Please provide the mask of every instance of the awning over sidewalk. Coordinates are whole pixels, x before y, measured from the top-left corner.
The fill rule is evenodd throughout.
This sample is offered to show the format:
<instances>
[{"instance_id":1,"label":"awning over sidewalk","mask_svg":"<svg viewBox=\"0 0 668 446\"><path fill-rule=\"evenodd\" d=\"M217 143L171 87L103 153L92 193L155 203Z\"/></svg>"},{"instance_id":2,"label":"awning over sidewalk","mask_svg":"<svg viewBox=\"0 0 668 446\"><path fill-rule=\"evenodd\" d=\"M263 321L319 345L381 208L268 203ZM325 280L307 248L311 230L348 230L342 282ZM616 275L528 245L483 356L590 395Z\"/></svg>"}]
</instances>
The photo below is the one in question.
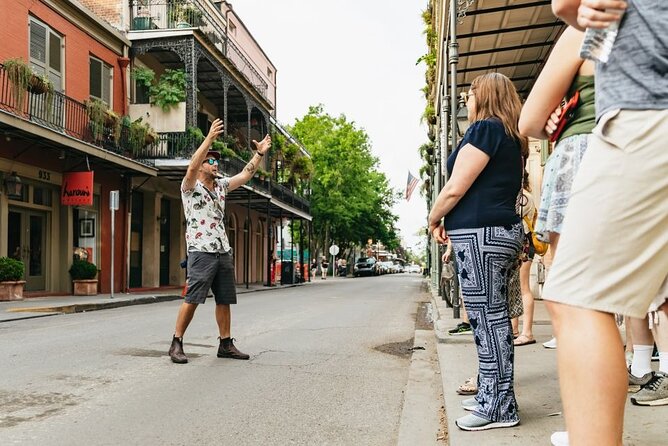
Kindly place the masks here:
<instances>
[{"instance_id":1,"label":"awning over sidewalk","mask_svg":"<svg viewBox=\"0 0 668 446\"><path fill-rule=\"evenodd\" d=\"M456 28L456 35L459 46L459 62L457 66L457 80L458 94L466 90L474 78L487 72L499 72L512 79L521 97L526 97L530 91L556 40L565 28L565 24L553 16L550 0L528 1L489 0L483 2L466 1L460 6ZM450 38L449 24L446 24L446 37Z\"/></svg>"}]
</instances>

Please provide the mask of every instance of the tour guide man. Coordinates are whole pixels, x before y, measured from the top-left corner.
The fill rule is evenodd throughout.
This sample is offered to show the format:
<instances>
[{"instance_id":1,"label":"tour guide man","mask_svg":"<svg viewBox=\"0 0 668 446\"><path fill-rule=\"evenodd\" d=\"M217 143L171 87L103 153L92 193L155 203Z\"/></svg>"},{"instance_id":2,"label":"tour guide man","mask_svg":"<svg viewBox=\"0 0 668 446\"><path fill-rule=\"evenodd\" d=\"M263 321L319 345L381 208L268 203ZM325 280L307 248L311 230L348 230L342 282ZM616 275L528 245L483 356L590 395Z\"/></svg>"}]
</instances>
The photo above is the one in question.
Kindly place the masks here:
<instances>
[{"instance_id":1,"label":"tour guide man","mask_svg":"<svg viewBox=\"0 0 668 446\"><path fill-rule=\"evenodd\" d=\"M225 198L228 193L248 182L257 169L261 159L271 146L271 139L268 134L260 143L253 140L256 149L256 153L241 172L230 178L218 176L219 152L209 150L216 139L223 131L223 122L217 118L213 123L207 136L192 157L181 186L181 191L186 221L187 269L187 292L178 314L175 331L169 352L172 362L181 364L189 362L183 350L183 336L199 304L203 304L210 288L216 298L215 316L219 331L220 343L217 356L236 359L249 359L249 355L240 352L234 345L230 335L231 317L230 304L237 304L233 255L225 230L224 221Z\"/></svg>"}]
</instances>

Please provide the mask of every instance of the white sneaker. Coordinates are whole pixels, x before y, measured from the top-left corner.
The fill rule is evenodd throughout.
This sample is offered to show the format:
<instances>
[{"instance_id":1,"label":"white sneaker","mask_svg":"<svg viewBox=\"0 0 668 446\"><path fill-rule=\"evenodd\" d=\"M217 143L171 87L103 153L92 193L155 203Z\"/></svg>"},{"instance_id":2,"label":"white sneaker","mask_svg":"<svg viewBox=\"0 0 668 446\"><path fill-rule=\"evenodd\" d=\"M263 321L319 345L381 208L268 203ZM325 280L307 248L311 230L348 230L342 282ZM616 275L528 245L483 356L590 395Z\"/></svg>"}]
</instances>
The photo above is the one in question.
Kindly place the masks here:
<instances>
[{"instance_id":1,"label":"white sneaker","mask_svg":"<svg viewBox=\"0 0 668 446\"><path fill-rule=\"evenodd\" d=\"M550 439L553 446L569 446L568 432L564 431L557 431L552 434Z\"/></svg>"},{"instance_id":2,"label":"white sneaker","mask_svg":"<svg viewBox=\"0 0 668 446\"><path fill-rule=\"evenodd\" d=\"M463 409L468 411L472 411L476 410L479 406L479 404L474 397L466 399L465 399L461 401L461 405Z\"/></svg>"},{"instance_id":3,"label":"white sneaker","mask_svg":"<svg viewBox=\"0 0 668 446\"><path fill-rule=\"evenodd\" d=\"M552 339L542 344L544 348L551 349L556 349L557 347L557 341L555 337L552 338Z\"/></svg>"}]
</instances>

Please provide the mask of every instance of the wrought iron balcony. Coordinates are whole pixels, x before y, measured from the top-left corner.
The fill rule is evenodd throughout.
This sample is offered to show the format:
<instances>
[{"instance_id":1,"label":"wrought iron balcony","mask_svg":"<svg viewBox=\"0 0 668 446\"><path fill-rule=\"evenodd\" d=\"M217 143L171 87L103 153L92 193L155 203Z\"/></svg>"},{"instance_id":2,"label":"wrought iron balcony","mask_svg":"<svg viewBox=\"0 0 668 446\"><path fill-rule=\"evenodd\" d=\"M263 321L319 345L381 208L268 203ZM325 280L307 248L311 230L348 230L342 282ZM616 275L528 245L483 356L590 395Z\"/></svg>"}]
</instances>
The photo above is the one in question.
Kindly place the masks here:
<instances>
[{"instance_id":1,"label":"wrought iron balcony","mask_svg":"<svg viewBox=\"0 0 668 446\"><path fill-rule=\"evenodd\" d=\"M200 0L130 0L130 12L131 16L130 31L197 29L227 58L263 97L273 103L272 99L268 97L268 85L242 51L227 37L226 28L226 22L221 13L210 1Z\"/></svg>"},{"instance_id":2,"label":"wrought iron balcony","mask_svg":"<svg viewBox=\"0 0 668 446\"><path fill-rule=\"evenodd\" d=\"M186 132L169 132L158 134L158 140L138 151L136 155L141 159L189 159L194 151L199 145L201 140ZM302 211L309 212L310 206L308 201L298 195L291 189L274 181L273 177L262 180L256 174L249 183L254 188L267 193L273 197ZM246 167L247 161L234 157L221 159L219 170L230 176L239 173Z\"/></svg>"},{"instance_id":3,"label":"wrought iron balcony","mask_svg":"<svg viewBox=\"0 0 668 446\"><path fill-rule=\"evenodd\" d=\"M4 65L0 64L0 110L19 118L87 143L92 144L118 154L131 157L133 152L132 147L137 145L131 140L129 129L114 123L102 122L96 122L92 119L85 104L56 91L49 91L43 86L35 86L39 81L34 77L27 89L20 85L20 81L11 79Z\"/></svg>"}]
</instances>

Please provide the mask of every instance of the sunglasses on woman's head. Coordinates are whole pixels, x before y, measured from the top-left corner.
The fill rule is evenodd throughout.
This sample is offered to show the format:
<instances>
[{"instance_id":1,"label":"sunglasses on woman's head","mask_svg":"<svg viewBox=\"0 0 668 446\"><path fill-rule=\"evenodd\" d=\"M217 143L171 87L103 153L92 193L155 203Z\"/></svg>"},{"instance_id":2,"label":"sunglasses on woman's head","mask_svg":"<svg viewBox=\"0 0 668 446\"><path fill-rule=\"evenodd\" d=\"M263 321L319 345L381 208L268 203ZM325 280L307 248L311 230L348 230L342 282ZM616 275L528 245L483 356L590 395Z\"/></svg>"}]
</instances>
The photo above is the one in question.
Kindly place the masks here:
<instances>
[{"instance_id":1,"label":"sunglasses on woman's head","mask_svg":"<svg viewBox=\"0 0 668 446\"><path fill-rule=\"evenodd\" d=\"M211 158L207 159L202 163L208 163L210 165L218 165L219 163L219 161L215 159Z\"/></svg>"}]
</instances>

